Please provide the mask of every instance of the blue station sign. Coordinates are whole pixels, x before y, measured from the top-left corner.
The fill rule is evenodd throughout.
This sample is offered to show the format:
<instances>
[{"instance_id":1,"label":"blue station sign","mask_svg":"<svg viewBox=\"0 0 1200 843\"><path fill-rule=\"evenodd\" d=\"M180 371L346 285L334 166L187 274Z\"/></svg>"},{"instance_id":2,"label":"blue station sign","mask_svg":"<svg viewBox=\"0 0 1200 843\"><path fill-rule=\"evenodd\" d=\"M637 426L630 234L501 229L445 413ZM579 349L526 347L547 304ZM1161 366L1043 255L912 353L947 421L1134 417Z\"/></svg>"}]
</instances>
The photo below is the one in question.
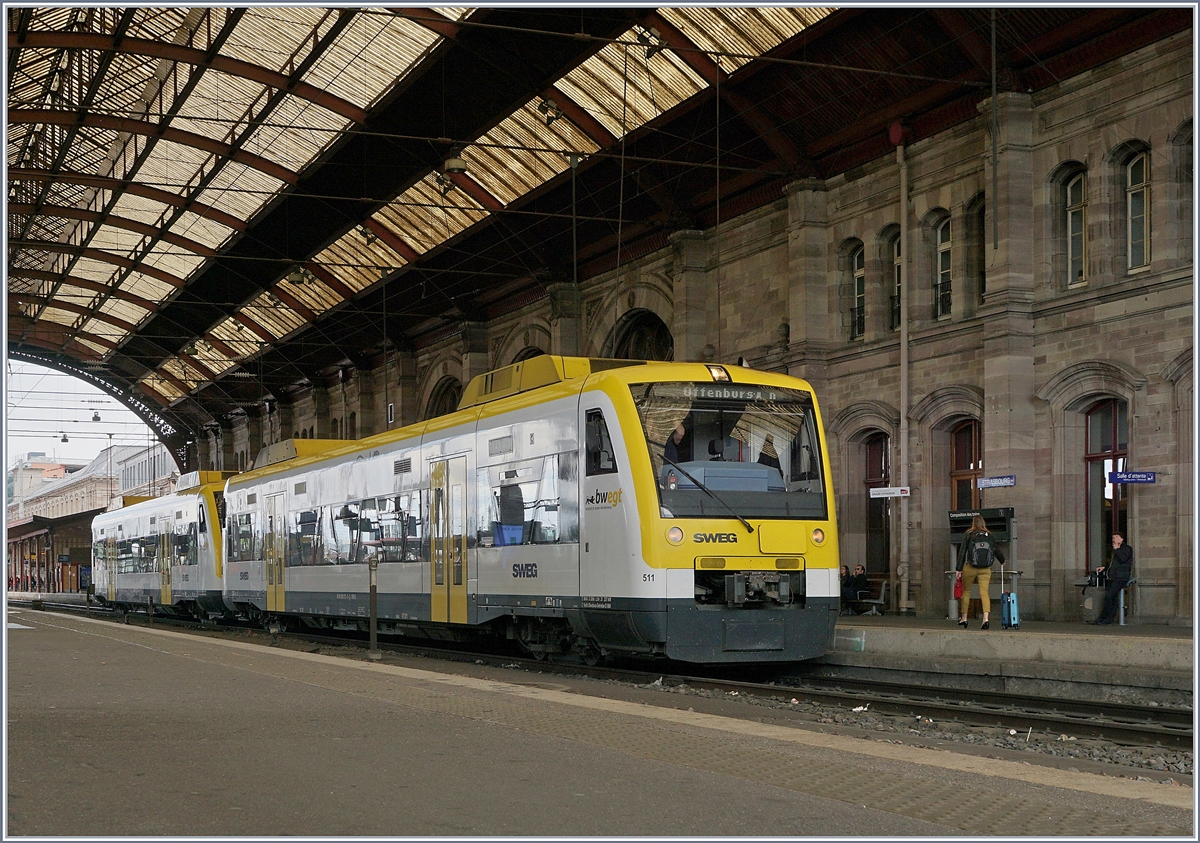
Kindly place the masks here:
<instances>
[{"instance_id":1,"label":"blue station sign","mask_svg":"<svg viewBox=\"0 0 1200 843\"><path fill-rule=\"evenodd\" d=\"M977 489L982 489L1006 487L1013 487L1017 484L1015 475L1006 475L1008 476L986 477L978 478L977 485Z\"/></svg>"},{"instance_id":2,"label":"blue station sign","mask_svg":"<svg viewBox=\"0 0 1200 843\"><path fill-rule=\"evenodd\" d=\"M1109 482L1113 484L1152 484L1156 483L1156 472L1120 471L1111 471L1109 474Z\"/></svg>"}]
</instances>

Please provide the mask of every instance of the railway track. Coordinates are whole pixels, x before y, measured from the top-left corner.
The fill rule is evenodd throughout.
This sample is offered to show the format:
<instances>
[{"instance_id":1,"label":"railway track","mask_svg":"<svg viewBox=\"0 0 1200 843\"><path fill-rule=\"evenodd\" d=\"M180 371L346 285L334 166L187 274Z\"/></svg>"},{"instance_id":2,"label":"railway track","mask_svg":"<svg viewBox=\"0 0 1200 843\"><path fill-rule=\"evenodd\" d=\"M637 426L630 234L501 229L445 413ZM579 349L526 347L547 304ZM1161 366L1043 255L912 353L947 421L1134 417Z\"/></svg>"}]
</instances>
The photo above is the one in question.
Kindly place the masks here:
<instances>
[{"instance_id":1,"label":"railway track","mask_svg":"<svg viewBox=\"0 0 1200 843\"><path fill-rule=\"evenodd\" d=\"M626 659L600 665L536 659L513 652L482 652L446 642L423 641L413 642L382 639L378 647L385 652L608 680L642 686L653 684L673 688L736 694L748 701L759 699L789 704L792 699L853 710L860 707L879 714L929 718L980 727L1038 731L1039 735L1069 735L1076 738L1097 739L1125 746L1192 749L1194 713L1190 710L1116 703L1096 703L1064 699L865 680L806 676L780 668L697 669L693 666ZM314 631L269 633L251 625L214 625L183 619L156 616L152 623L194 629L260 632L266 643L291 640L327 646L367 648L365 635L353 633L324 634ZM105 608L42 602L41 609L111 617L116 622L148 623L148 616L113 612Z\"/></svg>"}]
</instances>

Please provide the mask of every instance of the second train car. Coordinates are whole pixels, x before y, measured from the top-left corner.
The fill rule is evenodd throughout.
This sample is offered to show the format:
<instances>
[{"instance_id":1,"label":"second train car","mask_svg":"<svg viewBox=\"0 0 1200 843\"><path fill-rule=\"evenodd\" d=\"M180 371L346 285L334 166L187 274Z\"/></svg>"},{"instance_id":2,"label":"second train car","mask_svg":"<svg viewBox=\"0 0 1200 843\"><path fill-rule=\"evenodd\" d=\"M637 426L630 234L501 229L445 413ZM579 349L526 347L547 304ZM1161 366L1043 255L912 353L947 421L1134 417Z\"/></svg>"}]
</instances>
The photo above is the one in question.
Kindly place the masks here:
<instances>
[{"instance_id":1,"label":"second train car","mask_svg":"<svg viewBox=\"0 0 1200 843\"><path fill-rule=\"evenodd\" d=\"M473 378L455 413L353 442L294 440L265 447L252 470L229 479L226 488L224 599L229 610L270 623L298 623L313 627L365 628L371 567L377 570L377 614L380 632L457 638L470 631L514 638L535 654L648 654L695 662L793 661L818 657L828 649L839 610L839 561L832 484L817 401L809 384L789 376L721 365L572 358L547 354Z\"/></svg>"}]
</instances>

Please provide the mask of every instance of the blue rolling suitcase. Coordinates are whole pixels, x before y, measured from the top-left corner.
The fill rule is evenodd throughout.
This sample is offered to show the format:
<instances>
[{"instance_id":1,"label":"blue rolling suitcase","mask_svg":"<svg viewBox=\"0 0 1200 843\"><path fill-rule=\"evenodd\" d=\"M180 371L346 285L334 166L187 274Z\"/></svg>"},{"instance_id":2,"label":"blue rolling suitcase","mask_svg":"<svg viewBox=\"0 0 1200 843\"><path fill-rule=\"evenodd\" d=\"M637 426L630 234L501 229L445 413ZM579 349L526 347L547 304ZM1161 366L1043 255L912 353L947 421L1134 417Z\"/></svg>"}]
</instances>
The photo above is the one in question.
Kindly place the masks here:
<instances>
[{"instance_id":1,"label":"blue rolling suitcase","mask_svg":"<svg viewBox=\"0 0 1200 843\"><path fill-rule=\"evenodd\" d=\"M1001 601L1001 621L1003 629L1018 629L1020 624L1018 599L1016 591L1005 590L1004 568L1002 563L1001 568L1001 582L1002 586Z\"/></svg>"}]
</instances>

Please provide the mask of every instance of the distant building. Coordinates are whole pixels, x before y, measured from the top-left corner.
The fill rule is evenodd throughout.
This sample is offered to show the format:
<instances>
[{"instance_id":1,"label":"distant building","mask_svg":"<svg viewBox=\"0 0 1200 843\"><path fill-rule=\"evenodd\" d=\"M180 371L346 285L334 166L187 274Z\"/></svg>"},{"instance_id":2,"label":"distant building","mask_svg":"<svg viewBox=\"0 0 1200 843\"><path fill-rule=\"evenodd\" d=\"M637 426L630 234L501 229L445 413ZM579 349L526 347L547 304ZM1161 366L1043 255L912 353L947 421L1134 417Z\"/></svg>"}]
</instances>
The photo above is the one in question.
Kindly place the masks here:
<instances>
[{"instance_id":1,"label":"distant building","mask_svg":"<svg viewBox=\"0 0 1200 843\"><path fill-rule=\"evenodd\" d=\"M82 469L85 463L64 463L48 460L44 452L30 452L18 458L15 464L6 473L6 503L14 503L42 489L45 485Z\"/></svg>"}]
</instances>

